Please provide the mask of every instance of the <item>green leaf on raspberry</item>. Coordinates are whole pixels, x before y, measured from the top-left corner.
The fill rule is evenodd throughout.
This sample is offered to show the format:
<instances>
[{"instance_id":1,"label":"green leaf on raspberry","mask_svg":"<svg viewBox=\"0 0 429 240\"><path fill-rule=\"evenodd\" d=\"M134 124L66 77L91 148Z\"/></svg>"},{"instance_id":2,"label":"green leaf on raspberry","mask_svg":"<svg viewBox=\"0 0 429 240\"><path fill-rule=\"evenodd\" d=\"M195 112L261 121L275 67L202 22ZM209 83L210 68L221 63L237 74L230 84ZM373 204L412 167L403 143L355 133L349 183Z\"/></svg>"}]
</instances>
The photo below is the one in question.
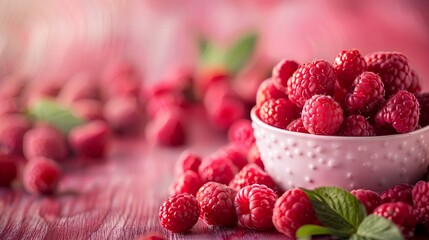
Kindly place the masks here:
<instances>
[{"instance_id":1,"label":"green leaf on raspberry","mask_svg":"<svg viewBox=\"0 0 429 240\"><path fill-rule=\"evenodd\" d=\"M310 224L306 224L308 225L304 225L299 228L296 233L296 238L302 240L310 240L312 236L317 235L332 235L334 234L331 229L330 229L326 227Z\"/></svg>"},{"instance_id":2,"label":"green leaf on raspberry","mask_svg":"<svg viewBox=\"0 0 429 240\"><path fill-rule=\"evenodd\" d=\"M395 240L402 240L404 239L398 227L394 223L389 220L379 216L371 214L363 220L356 233L352 235L350 239L355 240L382 240L386 239Z\"/></svg>"},{"instance_id":3,"label":"green leaf on raspberry","mask_svg":"<svg viewBox=\"0 0 429 240\"><path fill-rule=\"evenodd\" d=\"M28 112L31 119L38 121L42 121L51 124L63 132L67 133L74 127L84 123L84 120L76 116L72 110L67 107L60 104L53 100L45 99L40 99L29 107Z\"/></svg>"},{"instance_id":4,"label":"green leaf on raspberry","mask_svg":"<svg viewBox=\"0 0 429 240\"><path fill-rule=\"evenodd\" d=\"M255 50L258 37L257 33L252 32L245 35L240 38L227 50L225 55L224 62L226 67L231 73L235 74L239 72L243 68L253 55Z\"/></svg>"},{"instance_id":5,"label":"green leaf on raspberry","mask_svg":"<svg viewBox=\"0 0 429 240\"><path fill-rule=\"evenodd\" d=\"M302 189L308 197L314 209L316 216L322 224L334 231L336 236L349 236L356 232L361 222L362 222L366 215L364 207L360 201L354 196L344 189L333 187L323 187L312 190Z\"/></svg>"}]
</instances>

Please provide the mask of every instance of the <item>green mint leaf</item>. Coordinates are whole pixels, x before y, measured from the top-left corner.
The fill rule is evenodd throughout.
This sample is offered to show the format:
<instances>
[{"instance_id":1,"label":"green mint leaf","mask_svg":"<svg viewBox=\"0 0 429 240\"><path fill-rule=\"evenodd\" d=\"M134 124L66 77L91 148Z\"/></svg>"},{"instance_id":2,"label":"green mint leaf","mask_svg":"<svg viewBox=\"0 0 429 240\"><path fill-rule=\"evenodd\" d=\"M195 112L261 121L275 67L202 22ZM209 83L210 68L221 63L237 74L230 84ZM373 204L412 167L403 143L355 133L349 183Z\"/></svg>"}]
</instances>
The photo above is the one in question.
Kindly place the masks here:
<instances>
[{"instance_id":1,"label":"green mint leaf","mask_svg":"<svg viewBox=\"0 0 429 240\"><path fill-rule=\"evenodd\" d=\"M343 237L350 236L357 231L358 227L365 217L365 209L359 200L347 191L340 188L332 187L321 187L312 191L310 190L302 189L306 194L310 200L310 201L318 219L327 227L331 229L335 229L335 235Z\"/></svg>"},{"instance_id":2,"label":"green mint leaf","mask_svg":"<svg viewBox=\"0 0 429 240\"><path fill-rule=\"evenodd\" d=\"M227 51L216 44L205 39L200 39L199 42L199 48L200 52L199 55L200 57L199 62L200 68L206 69L207 68L224 68L225 63L224 62L226 52Z\"/></svg>"},{"instance_id":3,"label":"green mint leaf","mask_svg":"<svg viewBox=\"0 0 429 240\"><path fill-rule=\"evenodd\" d=\"M252 56L254 52L256 45L258 37L256 33L250 33L243 36L236 41L226 52L224 58L224 62L227 69L233 74L235 74L241 70Z\"/></svg>"},{"instance_id":4,"label":"green mint leaf","mask_svg":"<svg viewBox=\"0 0 429 240\"><path fill-rule=\"evenodd\" d=\"M357 230L356 234L354 234L350 239L357 240L382 240L386 239L393 240L402 240L404 239L398 227L394 223L389 220L379 216L371 214L365 218Z\"/></svg>"},{"instance_id":5,"label":"green mint leaf","mask_svg":"<svg viewBox=\"0 0 429 240\"><path fill-rule=\"evenodd\" d=\"M306 240L308 239L309 240L311 239L311 236L318 235L331 235L334 233L328 228L316 225L308 224L306 225L304 225L299 228L296 233L296 237L297 239Z\"/></svg>"},{"instance_id":6,"label":"green mint leaf","mask_svg":"<svg viewBox=\"0 0 429 240\"><path fill-rule=\"evenodd\" d=\"M70 129L78 125L83 124L84 120L76 116L70 109L65 106L61 105L54 100L46 99L41 99L31 105L29 109L28 109L30 117L34 119L34 120L46 122L51 124L57 128L65 133L69 133Z\"/></svg>"}]
</instances>

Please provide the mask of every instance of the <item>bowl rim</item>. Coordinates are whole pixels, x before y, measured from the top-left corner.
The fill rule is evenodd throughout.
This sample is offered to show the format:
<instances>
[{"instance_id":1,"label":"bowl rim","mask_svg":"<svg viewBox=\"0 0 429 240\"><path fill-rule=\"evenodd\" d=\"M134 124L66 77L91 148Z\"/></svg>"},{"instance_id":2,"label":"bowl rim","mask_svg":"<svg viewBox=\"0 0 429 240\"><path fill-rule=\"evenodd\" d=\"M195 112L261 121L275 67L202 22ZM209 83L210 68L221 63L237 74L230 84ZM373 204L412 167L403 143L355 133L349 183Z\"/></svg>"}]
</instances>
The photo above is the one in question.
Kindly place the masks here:
<instances>
[{"instance_id":1,"label":"bowl rim","mask_svg":"<svg viewBox=\"0 0 429 240\"><path fill-rule=\"evenodd\" d=\"M265 123L256 115L256 111L257 107L255 105L251 110L250 115L252 122L253 122L269 130L269 131L273 131L278 133L297 137L310 138L317 140L343 140L347 141L356 140L372 140L370 141L379 140L390 140L399 138L405 138L414 135L424 133L429 131L429 125L417 130L411 132L400 134L389 135L379 136L361 136L363 137L355 136L340 136L320 135L310 134L290 131L272 126Z\"/></svg>"}]
</instances>

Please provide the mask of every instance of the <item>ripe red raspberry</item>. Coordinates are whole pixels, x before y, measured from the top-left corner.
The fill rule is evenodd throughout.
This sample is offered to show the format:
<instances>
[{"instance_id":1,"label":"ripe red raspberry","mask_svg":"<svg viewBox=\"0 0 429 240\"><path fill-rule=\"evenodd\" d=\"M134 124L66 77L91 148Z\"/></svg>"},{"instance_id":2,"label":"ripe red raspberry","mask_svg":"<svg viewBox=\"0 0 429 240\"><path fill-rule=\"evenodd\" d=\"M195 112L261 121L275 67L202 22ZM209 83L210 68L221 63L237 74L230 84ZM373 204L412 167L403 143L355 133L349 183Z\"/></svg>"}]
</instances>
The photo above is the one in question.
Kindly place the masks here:
<instances>
[{"instance_id":1,"label":"ripe red raspberry","mask_svg":"<svg viewBox=\"0 0 429 240\"><path fill-rule=\"evenodd\" d=\"M338 135L343 136L376 136L375 131L372 125L368 122L366 118L361 115L351 115L344 119L344 120L339 130Z\"/></svg>"},{"instance_id":2,"label":"ripe red raspberry","mask_svg":"<svg viewBox=\"0 0 429 240\"><path fill-rule=\"evenodd\" d=\"M182 95L171 93L165 93L167 94L163 94L154 96L148 100L146 108L147 113L149 118L153 118L156 114L158 112L164 108L168 107L173 106L181 108L185 108L185 100Z\"/></svg>"},{"instance_id":3,"label":"ripe red raspberry","mask_svg":"<svg viewBox=\"0 0 429 240\"><path fill-rule=\"evenodd\" d=\"M42 125L34 128L30 130L24 135L23 142L23 150L24 156L28 159L39 157L43 157L59 161L66 159L68 152L68 146L65 138L61 132L52 127L48 125Z\"/></svg>"},{"instance_id":4,"label":"ripe red raspberry","mask_svg":"<svg viewBox=\"0 0 429 240\"><path fill-rule=\"evenodd\" d=\"M345 104L349 113L352 114L360 114L365 116L369 116L376 112L379 108L384 102L385 92L383 82L377 74L370 72L364 72L358 76L353 84L354 86L352 93L346 95Z\"/></svg>"},{"instance_id":5,"label":"ripe red raspberry","mask_svg":"<svg viewBox=\"0 0 429 240\"><path fill-rule=\"evenodd\" d=\"M316 60L312 62L304 64L299 67L288 81L287 92L290 100L294 103L299 107L303 107L306 101L314 95L319 94L327 94L329 95L333 93L336 80L336 76L333 68L330 63L324 60Z\"/></svg>"},{"instance_id":6,"label":"ripe red raspberry","mask_svg":"<svg viewBox=\"0 0 429 240\"><path fill-rule=\"evenodd\" d=\"M174 195L165 200L160 208L159 213L159 218L161 226L170 231L175 233L178 232L185 232L189 230L197 223L200 211L196 198L192 195L185 193Z\"/></svg>"},{"instance_id":7,"label":"ripe red raspberry","mask_svg":"<svg viewBox=\"0 0 429 240\"><path fill-rule=\"evenodd\" d=\"M95 120L76 127L72 128L68 136L68 139L71 147L78 156L86 158L100 158L104 157L107 150L107 145L109 133L109 129L106 123L100 120Z\"/></svg>"},{"instance_id":8,"label":"ripe red raspberry","mask_svg":"<svg viewBox=\"0 0 429 240\"><path fill-rule=\"evenodd\" d=\"M403 202L408 204L413 205L412 192L413 186L409 184L398 184L386 190L380 194L381 200L382 198L383 203L398 202Z\"/></svg>"},{"instance_id":9,"label":"ripe red raspberry","mask_svg":"<svg viewBox=\"0 0 429 240\"><path fill-rule=\"evenodd\" d=\"M238 222L234 204L234 199L237 193L234 189L222 184L214 182L208 182L201 187L198 191L196 196L199 204L201 208L201 214L200 216L207 224L217 226L235 226Z\"/></svg>"},{"instance_id":10,"label":"ripe red raspberry","mask_svg":"<svg viewBox=\"0 0 429 240\"><path fill-rule=\"evenodd\" d=\"M286 128L286 130L295 132L308 133L309 133L305 128L303 124L303 122L302 118L300 118L293 120Z\"/></svg>"},{"instance_id":11,"label":"ripe red raspberry","mask_svg":"<svg viewBox=\"0 0 429 240\"><path fill-rule=\"evenodd\" d=\"M345 89L339 86L337 81L334 88L333 98L340 104L343 109L347 109L346 102L346 96L348 95L348 91Z\"/></svg>"},{"instance_id":12,"label":"ripe red raspberry","mask_svg":"<svg viewBox=\"0 0 429 240\"><path fill-rule=\"evenodd\" d=\"M372 213L376 207L377 207L383 203L381 198L379 194L371 190L362 189L358 189L356 190L352 190L351 192L357 199L361 201L365 208L368 215Z\"/></svg>"},{"instance_id":13,"label":"ripe red raspberry","mask_svg":"<svg viewBox=\"0 0 429 240\"><path fill-rule=\"evenodd\" d=\"M224 184L228 184L234 177L237 171L236 166L227 158L215 154L208 157L207 159L203 160L199 168L199 174L203 183L207 182L212 181Z\"/></svg>"},{"instance_id":14,"label":"ripe red raspberry","mask_svg":"<svg viewBox=\"0 0 429 240\"><path fill-rule=\"evenodd\" d=\"M266 101L271 99L275 99L286 98L287 100L287 96L285 92L286 91L280 91L275 85L273 80L271 79L267 79L261 83L257 90L256 97L256 106L259 107Z\"/></svg>"},{"instance_id":15,"label":"ripe red raspberry","mask_svg":"<svg viewBox=\"0 0 429 240\"><path fill-rule=\"evenodd\" d=\"M19 113L22 111L21 108L19 101L20 100L15 98L1 99L0 97L0 116L8 114L14 114Z\"/></svg>"},{"instance_id":16,"label":"ripe red raspberry","mask_svg":"<svg viewBox=\"0 0 429 240\"><path fill-rule=\"evenodd\" d=\"M265 169L264 166L264 165L261 159L259 150L256 144L253 144L250 148L247 155L248 161L249 163L253 163L260 167L263 171Z\"/></svg>"},{"instance_id":17,"label":"ripe red raspberry","mask_svg":"<svg viewBox=\"0 0 429 240\"><path fill-rule=\"evenodd\" d=\"M159 111L153 119L147 124L146 129L146 135L149 140L157 144L167 146L179 146L185 144L186 140L186 135L182 112L182 110L176 107L170 106Z\"/></svg>"},{"instance_id":18,"label":"ripe red raspberry","mask_svg":"<svg viewBox=\"0 0 429 240\"><path fill-rule=\"evenodd\" d=\"M298 117L300 110L288 99L281 98L279 99L271 99L263 103L259 111L259 116L262 121L270 125L278 128L285 129L290 122Z\"/></svg>"},{"instance_id":19,"label":"ripe red raspberry","mask_svg":"<svg viewBox=\"0 0 429 240\"><path fill-rule=\"evenodd\" d=\"M221 68L214 68L210 69L206 69L197 73L196 75L195 82L196 91L199 96L203 96L207 94L209 88L216 84L220 82L228 82L230 75L225 69Z\"/></svg>"},{"instance_id":20,"label":"ripe red raspberry","mask_svg":"<svg viewBox=\"0 0 429 240\"><path fill-rule=\"evenodd\" d=\"M286 92L287 84L288 79L292 76L294 72L298 69L299 65L296 61L283 59L282 61L281 61L273 68L272 75L273 82L277 88L283 92Z\"/></svg>"},{"instance_id":21,"label":"ripe red raspberry","mask_svg":"<svg viewBox=\"0 0 429 240\"><path fill-rule=\"evenodd\" d=\"M404 236L408 239L414 236L414 228L417 223L417 219L412 206L406 203L402 202L393 202L391 203L384 203L379 206L374 210L374 214L385 218L390 220L398 226Z\"/></svg>"},{"instance_id":22,"label":"ripe red raspberry","mask_svg":"<svg viewBox=\"0 0 429 240\"><path fill-rule=\"evenodd\" d=\"M416 97L419 103L420 111L419 122L418 124L422 127L429 125L429 92L424 92L426 93L420 93L416 95Z\"/></svg>"},{"instance_id":23,"label":"ripe red raspberry","mask_svg":"<svg viewBox=\"0 0 429 240\"><path fill-rule=\"evenodd\" d=\"M240 224L245 227L250 229L259 230L266 230L270 229L274 227L272 219L274 206L278 197L276 193L270 188L264 185L254 184L249 186L246 186L240 190L235 198L235 203L236 211Z\"/></svg>"},{"instance_id":24,"label":"ripe red raspberry","mask_svg":"<svg viewBox=\"0 0 429 240\"><path fill-rule=\"evenodd\" d=\"M375 123L385 128L389 128L393 127L397 133L406 133L415 130L418 124L419 120L420 111L419 104L415 96L405 90L400 90L389 99L375 115Z\"/></svg>"},{"instance_id":25,"label":"ripe red raspberry","mask_svg":"<svg viewBox=\"0 0 429 240\"><path fill-rule=\"evenodd\" d=\"M249 147L253 145L255 141L255 137L254 137L252 125L251 121L250 121L246 119L241 119L232 124L232 125L228 131L228 135L229 139L230 142L242 144L246 146L247 147Z\"/></svg>"},{"instance_id":26,"label":"ripe red raspberry","mask_svg":"<svg viewBox=\"0 0 429 240\"><path fill-rule=\"evenodd\" d=\"M80 100L74 101L71 106L72 109L75 114L79 117L87 121L96 120L102 120L104 119L103 112L103 106L101 102L97 100L91 99L82 99Z\"/></svg>"},{"instance_id":27,"label":"ripe red raspberry","mask_svg":"<svg viewBox=\"0 0 429 240\"><path fill-rule=\"evenodd\" d=\"M16 159L11 155L0 153L0 186L9 186L16 178L18 174L17 159Z\"/></svg>"},{"instance_id":28,"label":"ripe red raspberry","mask_svg":"<svg viewBox=\"0 0 429 240\"><path fill-rule=\"evenodd\" d=\"M282 233L291 238L295 238L297 229L306 224L319 224L311 204L307 196L301 189L295 188L286 191L276 202L274 208L272 220L275 227L278 231Z\"/></svg>"},{"instance_id":29,"label":"ripe red raspberry","mask_svg":"<svg viewBox=\"0 0 429 240\"><path fill-rule=\"evenodd\" d=\"M249 163L235 175L234 179L230 182L229 186L236 190L239 190L246 186L248 186L254 184L262 184L274 190L276 189L276 185L271 177L258 166L257 165L253 163Z\"/></svg>"},{"instance_id":30,"label":"ripe red raspberry","mask_svg":"<svg viewBox=\"0 0 429 240\"><path fill-rule=\"evenodd\" d=\"M105 103L104 110L104 115L105 119L108 123L114 132L121 134L134 134L138 133L140 128L142 115L141 108L133 97L122 97L115 97L111 98Z\"/></svg>"},{"instance_id":31,"label":"ripe red raspberry","mask_svg":"<svg viewBox=\"0 0 429 240\"><path fill-rule=\"evenodd\" d=\"M172 195L180 193L187 193L191 194L195 196L197 192L202 185L202 183L199 175L191 170L187 170L179 175L170 187L170 195Z\"/></svg>"},{"instance_id":32,"label":"ripe red raspberry","mask_svg":"<svg viewBox=\"0 0 429 240\"><path fill-rule=\"evenodd\" d=\"M389 97L394 94L400 90L404 90L410 87L412 79L411 78L411 73L407 57L401 53L395 52L375 52L364 57L367 63L367 70L378 74L383 82L385 87L386 97Z\"/></svg>"},{"instance_id":33,"label":"ripe red raspberry","mask_svg":"<svg viewBox=\"0 0 429 240\"><path fill-rule=\"evenodd\" d=\"M338 83L342 88L349 89L354 81L356 77L366 70L366 64L365 60L361 55L359 51L355 49L350 50L344 50L339 53L336 58L333 64L334 71L337 75Z\"/></svg>"},{"instance_id":34,"label":"ripe red raspberry","mask_svg":"<svg viewBox=\"0 0 429 240\"><path fill-rule=\"evenodd\" d=\"M19 114L6 114L0 117L0 144L5 147L10 154L22 154L22 150L23 140L24 134L30 129L31 125L30 121L23 115Z\"/></svg>"},{"instance_id":35,"label":"ripe red raspberry","mask_svg":"<svg viewBox=\"0 0 429 240\"><path fill-rule=\"evenodd\" d=\"M207 109L209 118L212 123L213 123L215 127L222 129L228 129L236 121L245 117L245 108L243 103L238 99L234 97L224 97L217 101L219 102L209 109Z\"/></svg>"},{"instance_id":36,"label":"ripe red raspberry","mask_svg":"<svg viewBox=\"0 0 429 240\"><path fill-rule=\"evenodd\" d=\"M96 82L97 80L87 72L82 72L74 75L71 79L66 82L60 91L57 99L61 102L66 104L70 104L77 100L86 99L100 99L100 90Z\"/></svg>"},{"instance_id":37,"label":"ripe red raspberry","mask_svg":"<svg viewBox=\"0 0 429 240\"><path fill-rule=\"evenodd\" d=\"M334 100L331 96L323 95L315 95L306 102L302 111L302 116L303 124L309 133L319 135L331 135L335 133L340 127L343 121L343 111L339 103Z\"/></svg>"},{"instance_id":38,"label":"ripe red raspberry","mask_svg":"<svg viewBox=\"0 0 429 240\"><path fill-rule=\"evenodd\" d=\"M188 170L195 171L193 172L198 173L198 169L201 163L201 157L198 155L192 152L188 151L184 151L179 157L176 163L176 167L175 167L177 175L178 174L180 174Z\"/></svg>"},{"instance_id":39,"label":"ripe red raspberry","mask_svg":"<svg viewBox=\"0 0 429 240\"><path fill-rule=\"evenodd\" d=\"M428 182L422 181L418 181L415 185L412 190L412 198L416 214L420 223L424 223L425 224L429 223L429 186Z\"/></svg>"},{"instance_id":40,"label":"ripe red raspberry","mask_svg":"<svg viewBox=\"0 0 429 240\"><path fill-rule=\"evenodd\" d=\"M30 159L24 169L23 174L23 184L25 188L28 192L34 193L49 194L53 193L56 189L61 176L61 172L60 168L56 162L48 158L42 157L36 157Z\"/></svg>"},{"instance_id":41,"label":"ripe red raspberry","mask_svg":"<svg viewBox=\"0 0 429 240\"><path fill-rule=\"evenodd\" d=\"M228 159L234 164L237 169L237 170L241 170L248 163L247 159L246 152L247 149L242 146L238 144L229 144L223 147L222 147L216 151L216 155L217 155L226 159Z\"/></svg>"},{"instance_id":42,"label":"ripe red raspberry","mask_svg":"<svg viewBox=\"0 0 429 240\"><path fill-rule=\"evenodd\" d=\"M413 70L412 69L410 73L411 75L411 81L410 85L406 90L410 92L411 93L416 94L420 93L422 89L421 84L421 80L417 73Z\"/></svg>"}]
</instances>

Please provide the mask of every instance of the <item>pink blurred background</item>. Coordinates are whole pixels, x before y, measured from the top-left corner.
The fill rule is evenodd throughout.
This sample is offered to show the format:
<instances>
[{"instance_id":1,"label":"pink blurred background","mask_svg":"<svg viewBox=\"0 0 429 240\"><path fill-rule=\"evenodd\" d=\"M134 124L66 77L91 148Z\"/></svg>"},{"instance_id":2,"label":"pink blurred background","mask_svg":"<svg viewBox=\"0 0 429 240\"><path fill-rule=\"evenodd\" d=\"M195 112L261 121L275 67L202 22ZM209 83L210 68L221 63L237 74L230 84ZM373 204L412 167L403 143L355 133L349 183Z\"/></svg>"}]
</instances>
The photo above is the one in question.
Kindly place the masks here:
<instances>
[{"instance_id":1,"label":"pink blurred background","mask_svg":"<svg viewBox=\"0 0 429 240\"><path fill-rule=\"evenodd\" d=\"M324 58L332 62L339 50L351 48L358 48L362 54L381 50L402 52L408 56L411 65L424 81L423 88L427 90L429 86L429 70L427 66L429 50L429 1L407 1L403 0L383 1L357 0L349 1L339 0L323 1L227 0L210 1L192 0L149 0L145 1L121 0L74 0L58 1L2 0L0 4L0 77L13 72L20 72L39 80L48 79L66 79L76 71L85 70L99 71L110 59L124 58L132 62L142 74L146 85L150 85L161 77L166 70L175 66L195 66L197 59L196 35L202 34L219 43L226 43L251 29L259 32L258 54L276 61L282 58L288 58L303 62L318 58Z\"/></svg>"}]
</instances>

